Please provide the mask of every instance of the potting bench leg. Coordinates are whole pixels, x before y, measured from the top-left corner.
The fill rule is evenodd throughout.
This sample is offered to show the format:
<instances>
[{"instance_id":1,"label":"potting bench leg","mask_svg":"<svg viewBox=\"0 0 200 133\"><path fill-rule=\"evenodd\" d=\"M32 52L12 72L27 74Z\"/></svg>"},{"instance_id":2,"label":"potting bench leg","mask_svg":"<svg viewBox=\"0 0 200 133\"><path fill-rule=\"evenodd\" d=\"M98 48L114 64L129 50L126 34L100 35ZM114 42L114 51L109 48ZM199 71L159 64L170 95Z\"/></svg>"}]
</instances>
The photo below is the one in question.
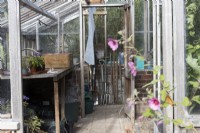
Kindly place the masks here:
<instances>
[{"instance_id":1,"label":"potting bench leg","mask_svg":"<svg viewBox=\"0 0 200 133\"><path fill-rule=\"evenodd\" d=\"M60 118L59 113L59 93L58 82L54 82L54 94L55 108L55 119L56 133L60 133L60 119L59 116Z\"/></svg>"}]
</instances>

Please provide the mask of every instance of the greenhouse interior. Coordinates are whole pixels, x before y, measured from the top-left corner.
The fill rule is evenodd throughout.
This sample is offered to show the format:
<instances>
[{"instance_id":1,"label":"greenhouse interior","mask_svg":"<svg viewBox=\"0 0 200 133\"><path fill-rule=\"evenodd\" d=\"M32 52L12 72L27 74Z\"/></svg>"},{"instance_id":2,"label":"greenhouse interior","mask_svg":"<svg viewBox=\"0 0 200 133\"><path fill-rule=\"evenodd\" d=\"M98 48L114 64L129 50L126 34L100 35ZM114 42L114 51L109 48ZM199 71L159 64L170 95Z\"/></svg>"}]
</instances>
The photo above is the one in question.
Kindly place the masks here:
<instances>
[{"instance_id":1,"label":"greenhouse interior","mask_svg":"<svg viewBox=\"0 0 200 133\"><path fill-rule=\"evenodd\" d=\"M200 10L200 0L165 0L0 0L0 133L200 133L200 19L198 17Z\"/></svg>"}]
</instances>

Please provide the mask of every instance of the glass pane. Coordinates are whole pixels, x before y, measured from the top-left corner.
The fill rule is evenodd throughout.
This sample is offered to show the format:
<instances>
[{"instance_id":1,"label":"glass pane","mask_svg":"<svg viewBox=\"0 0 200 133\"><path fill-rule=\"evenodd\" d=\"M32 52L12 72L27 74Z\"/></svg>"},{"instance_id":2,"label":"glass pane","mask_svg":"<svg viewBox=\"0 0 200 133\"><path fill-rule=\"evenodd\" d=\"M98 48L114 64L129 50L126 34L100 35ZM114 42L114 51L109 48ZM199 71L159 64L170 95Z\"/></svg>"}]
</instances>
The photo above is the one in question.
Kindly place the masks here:
<instances>
[{"instance_id":1,"label":"glass pane","mask_svg":"<svg viewBox=\"0 0 200 133\"><path fill-rule=\"evenodd\" d=\"M10 101L11 99L10 82L7 77L9 74L9 61L8 38L8 13L7 2L5 1L0 1L1 6L0 7L0 114L4 114L11 113L11 108Z\"/></svg>"},{"instance_id":2,"label":"glass pane","mask_svg":"<svg viewBox=\"0 0 200 133\"><path fill-rule=\"evenodd\" d=\"M200 1L188 1L185 3L186 9L186 29L187 27L186 34L186 74L187 72L186 83L187 87L186 92L187 96L191 98L194 96L197 98L192 101L192 107L191 105L188 109L189 114L199 114L200 112L200 104L198 104L199 100L200 90L200 24L199 26L200 20L199 16L200 8Z\"/></svg>"},{"instance_id":3,"label":"glass pane","mask_svg":"<svg viewBox=\"0 0 200 133\"><path fill-rule=\"evenodd\" d=\"M135 3L135 31L144 31L144 1L142 0L136 0Z\"/></svg>"},{"instance_id":4,"label":"glass pane","mask_svg":"<svg viewBox=\"0 0 200 133\"><path fill-rule=\"evenodd\" d=\"M40 24L44 26L43 27L39 29L39 42L41 49L43 53L57 53L58 51L58 28L57 24L49 26L50 25Z\"/></svg>"},{"instance_id":5,"label":"glass pane","mask_svg":"<svg viewBox=\"0 0 200 133\"><path fill-rule=\"evenodd\" d=\"M68 52L73 53L73 57L79 58L80 49L79 48L79 30L80 32L79 25L79 18L75 18L77 19L72 20L69 22L65 24L64 25L64 32L63 30L64 38L64 52Z\"/></svg>"}]
</instances>

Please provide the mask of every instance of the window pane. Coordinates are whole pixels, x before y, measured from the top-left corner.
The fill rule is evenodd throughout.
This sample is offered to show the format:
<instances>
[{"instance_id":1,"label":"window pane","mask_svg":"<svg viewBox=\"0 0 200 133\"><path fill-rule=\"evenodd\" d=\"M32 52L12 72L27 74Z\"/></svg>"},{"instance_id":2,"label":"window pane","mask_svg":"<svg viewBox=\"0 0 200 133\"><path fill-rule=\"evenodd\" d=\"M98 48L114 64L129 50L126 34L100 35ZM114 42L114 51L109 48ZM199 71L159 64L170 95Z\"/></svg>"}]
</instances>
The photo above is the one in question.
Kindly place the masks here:
<instances>
[{"instance_id":1,"label":"window pane","mask_svg":"<svg viewBox=\"0 0 200 133\"><path fill-rule=\"evenodd\" d=\"M39 42L41 49L43 53L57 53L58 51L58 28L57 24L51 26L43 24L40 25L44 25L42 29L41 27L39 30Z\"/></svg>"},{"instance_id":2,"label":"window pane","mask_svg":"<svg viewBox=\"0 0 200 133\"><path fill-rule=\"evenodd\" d=\"M73 53L73 57L75 57L79 58L79 52L80 54L79 45L79 30L80 32L79 25L79 18L75 18L77 19L74 19L69 22L64 24L64 33L63 31L64 37L64 52L68 52Z\"/></svg>"},{"instance_id":3,"label":"window pane","mask_svg":"<svg viewBox=\"0 0 200 133\"><path fill-rule=\"evenodd\" d=\"M7 77L8 74L9 76L9 61L8 38L8 15L7 2L5 1L0 1L1 6L0 7L0 114L4 114L11 113L10 99L11 95L10 86L10 82Z\"/></svg>"}]
</instances>

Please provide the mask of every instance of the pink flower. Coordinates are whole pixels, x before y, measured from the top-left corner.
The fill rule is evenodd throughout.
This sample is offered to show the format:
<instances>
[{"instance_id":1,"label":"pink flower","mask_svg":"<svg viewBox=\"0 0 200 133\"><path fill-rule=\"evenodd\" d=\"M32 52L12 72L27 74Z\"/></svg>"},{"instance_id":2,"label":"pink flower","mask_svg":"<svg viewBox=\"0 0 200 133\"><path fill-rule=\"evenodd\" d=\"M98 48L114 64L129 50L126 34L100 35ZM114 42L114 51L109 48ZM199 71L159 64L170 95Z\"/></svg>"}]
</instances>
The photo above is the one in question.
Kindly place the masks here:
<instances>
[{"instance_id":1,"label":"pink flower","mask_svg":"<svg viewBox=\"0 0 200 133\"><path fill-rule=\"evenodd\" d=\"M132 68L134 69L131 69L131 74L135 77L137 73L136 68Z\"/></svg>"},{"instance_id":2,"label":"pink flower","mask_svg":"<svg viewBox=\"0 0 200 133\"><path fill-rule=\"evenodd\" d=\"M110 48L114 51L118 49L118 40L113 39L109 38L108 40L108 44Z\"/></svg>"},{"instance_id":3,"label":"pink flower","mask_svg":"<svg viewBox=\"0 0 200 133\"><path fill-rule=\"evenodd\" d=\"M153 110L157 110L160 109L160 103L157 98L153 98L149 100L148 99L148 103L149 107Z\"/></svg>"},{"instance_id":4,"label":"pink flower","mask_svg":"<svg viewBox=\"0 0 200 133\"><path fill-rule=\"evenodd\" d=\"M130 68L130 69L136 66L134 64L131 60L130 62L129 60L128 65Z\"/></svg>"},{"instance_id":5,"label":"pink flower","mask_svg":"<svg viewBox=\"0 0 200 133\"><path fill-rule=\"evenodd\" d=\"M130 61L128 62L128 66L129 66L131 70L130 71L133 76L136 76L137 72L135 65L132 61Z\"/></svg>"}]
</instances>

